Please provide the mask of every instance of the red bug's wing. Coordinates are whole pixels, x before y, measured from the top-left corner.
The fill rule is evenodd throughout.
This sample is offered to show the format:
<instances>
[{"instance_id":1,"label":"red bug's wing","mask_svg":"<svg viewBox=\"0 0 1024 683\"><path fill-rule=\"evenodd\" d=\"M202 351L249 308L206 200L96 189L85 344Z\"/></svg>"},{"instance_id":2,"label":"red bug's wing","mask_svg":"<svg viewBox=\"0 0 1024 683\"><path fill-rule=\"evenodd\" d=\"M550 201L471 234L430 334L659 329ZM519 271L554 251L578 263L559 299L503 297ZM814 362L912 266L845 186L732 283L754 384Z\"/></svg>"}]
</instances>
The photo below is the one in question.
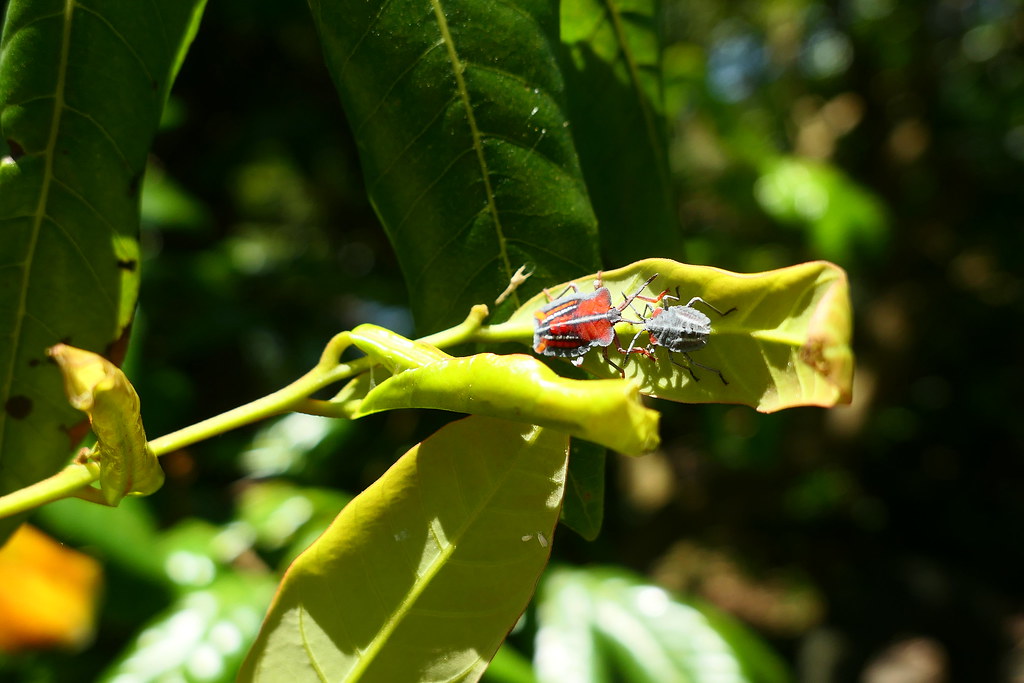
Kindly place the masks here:
<instances>
[{"instance_id":1,"label":"red bug's wing","mask_svg":"<svg viewBox=\"0 0 1024 683\"><path fill-rule=\"evenodd\" d=\"M611 292L606 288L601 288L581 302L576 312L575 318L579 333L590 345L609 346L614 339L614 323L618 317L618 311L611 306Z\"/></svg>"}]
</instances>

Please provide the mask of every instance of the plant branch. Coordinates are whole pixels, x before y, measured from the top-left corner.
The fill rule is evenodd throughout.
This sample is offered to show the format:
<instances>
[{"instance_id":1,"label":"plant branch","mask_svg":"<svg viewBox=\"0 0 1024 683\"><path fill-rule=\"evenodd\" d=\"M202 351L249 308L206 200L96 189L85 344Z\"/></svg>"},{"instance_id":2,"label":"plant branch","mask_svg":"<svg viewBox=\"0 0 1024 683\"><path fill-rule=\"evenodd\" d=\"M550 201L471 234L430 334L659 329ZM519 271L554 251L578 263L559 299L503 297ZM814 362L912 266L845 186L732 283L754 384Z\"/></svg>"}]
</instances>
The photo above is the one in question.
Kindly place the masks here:
<instances>
[{"instance_id":1,"label":"plant branch","mask_svg":"<svg viewBox=\"0 0 1024 683\"><path fill-rule=\"evenodd\" d=\"M373 358L364 357L345 363L340 362L341 354L352 344L351 333L342 331L328 342L316 366L294 382L268 395L192 425L149 441L148 446L158 457L198 442L271 416L293 411L300 411L346 418L345 412L327 402L314 400L309 397L324 387L367 371L377 364ZM0 497L0 518L10 516L68 496L76 496L89 500L97 498L86 488L100 478L100 467L96 462L82 463L75 462L47 479ZM471 341L479 341L482 324L489 312L485 304L473 307L465 320L456 326L423 338L421 342L439 347L448 347Z\"/></svg>"},{"instance_id":2,"label":"plant branch","mask_svg":"<svg viewBox=\"0 0 1024 683\"><path fill-rule=\"evenodd\" d=\"M100 473L98 464L91 461L86 463L75 462L48 478L0 497L0 518L13 515L33 509L49 502L76 495L78 491L98 480Z\"/></svg>"}]
</instances>

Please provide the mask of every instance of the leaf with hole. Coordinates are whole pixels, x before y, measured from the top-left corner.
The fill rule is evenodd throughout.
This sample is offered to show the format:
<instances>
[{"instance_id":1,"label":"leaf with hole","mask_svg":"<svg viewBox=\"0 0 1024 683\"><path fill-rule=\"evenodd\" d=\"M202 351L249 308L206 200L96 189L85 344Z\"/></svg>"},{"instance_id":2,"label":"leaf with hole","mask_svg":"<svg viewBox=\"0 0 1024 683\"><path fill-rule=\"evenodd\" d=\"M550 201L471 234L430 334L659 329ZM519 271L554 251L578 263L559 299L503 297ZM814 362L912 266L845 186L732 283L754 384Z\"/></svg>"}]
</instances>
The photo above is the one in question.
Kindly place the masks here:
<instances>
[{"instance_id":1,"label":"leaf with hole","mask_svg":"<svg viewBox=\"0 0 1024 683\"><path fill-rule=\"evenodd\" d=\"M84 435L82 416L63 399L60 374L44 355L47 348L61 341L120 360L135 307L139 280L139 193L145 162L171 84L196 29L204 0L154 0L148 4L103 0L87 4L13 0L8 5L0 47L0 127L10 155L0 159L0 298L0 421L0 495L53 475ZM16 517L0 521L0 541L22 519Z\"/></svg>"}]
</instances>

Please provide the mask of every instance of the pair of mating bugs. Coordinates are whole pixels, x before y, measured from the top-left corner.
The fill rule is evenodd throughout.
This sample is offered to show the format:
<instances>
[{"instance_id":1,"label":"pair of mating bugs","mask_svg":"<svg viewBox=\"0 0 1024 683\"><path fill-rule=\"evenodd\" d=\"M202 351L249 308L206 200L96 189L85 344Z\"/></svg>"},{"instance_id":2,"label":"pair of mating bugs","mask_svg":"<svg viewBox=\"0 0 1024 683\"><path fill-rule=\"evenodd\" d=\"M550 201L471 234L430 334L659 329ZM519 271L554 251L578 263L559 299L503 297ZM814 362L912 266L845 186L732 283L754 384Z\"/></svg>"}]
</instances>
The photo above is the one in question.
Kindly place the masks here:
<instances>
[{"instance_id":1,"label":"pair of mating bugs","mask_svg":"<svg viewBox=\"0 0 1024 683\"><path fill-rule=\"evenodd\" d=\"M591 348L602 347L605 359L624 376L624 369L609 359L608 348L613 342L626 361L633 352L655 360L655 346L662 346L668 350L673 363L687 370L695 381L700 381L691 366L696 366L715 372L724 384L728 384L721 371L694 361L688 354L705 346L711 331L711 322L708 316L692 307L697 301L723 316L735 311L735 306L724 313L699 297L694 297L685 305L668 307L667 300L679 300L678 296L669 295L667 289L655 297L641 296L641 292L659 275L650 276L630 297L623 295L624 301L618 306L612 306L611 292L597 281L594 293L581 294L575 284L571 284L563 293L535 313L534 349L538 354L572 358L575 365L581 364L585 355ZM619 321L641 326L627 348L623 348L614 329ZM640 315L641 320L629 320L621 315L628 306L637 312L632 305L636 299L648 302L646 315ZM680 353L691 365L682 365L673 359L671 353ZM646 331L650 342L645 346L636 346L637 340Z\"/></svg>"}]
</instances>

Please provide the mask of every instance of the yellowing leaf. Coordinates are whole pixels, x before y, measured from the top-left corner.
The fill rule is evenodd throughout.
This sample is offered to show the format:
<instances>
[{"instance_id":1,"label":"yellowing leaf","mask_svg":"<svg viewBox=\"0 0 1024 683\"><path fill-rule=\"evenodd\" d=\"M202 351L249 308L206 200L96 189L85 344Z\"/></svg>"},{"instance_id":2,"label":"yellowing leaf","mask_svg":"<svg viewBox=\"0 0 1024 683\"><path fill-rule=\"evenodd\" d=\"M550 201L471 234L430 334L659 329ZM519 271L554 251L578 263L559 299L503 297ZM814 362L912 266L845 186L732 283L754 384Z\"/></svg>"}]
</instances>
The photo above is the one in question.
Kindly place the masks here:
<instances>
[{"instance_id":1,"label":"yellowing leaf","mask_svg":"<svg viewBox=\"0 0 1024 683\"><path fill-rule=\"evenodd\" d=\"M159 489L165 478L156 457L149 449L141 419L138 395L121 370L100 355L63 344L58 344L47 351L63 372L65 390L70 402L74 407L87 413L97 438L101 489L107 504L115 505L126 495L147 495Z\"/></svg>"}]
</instances>

